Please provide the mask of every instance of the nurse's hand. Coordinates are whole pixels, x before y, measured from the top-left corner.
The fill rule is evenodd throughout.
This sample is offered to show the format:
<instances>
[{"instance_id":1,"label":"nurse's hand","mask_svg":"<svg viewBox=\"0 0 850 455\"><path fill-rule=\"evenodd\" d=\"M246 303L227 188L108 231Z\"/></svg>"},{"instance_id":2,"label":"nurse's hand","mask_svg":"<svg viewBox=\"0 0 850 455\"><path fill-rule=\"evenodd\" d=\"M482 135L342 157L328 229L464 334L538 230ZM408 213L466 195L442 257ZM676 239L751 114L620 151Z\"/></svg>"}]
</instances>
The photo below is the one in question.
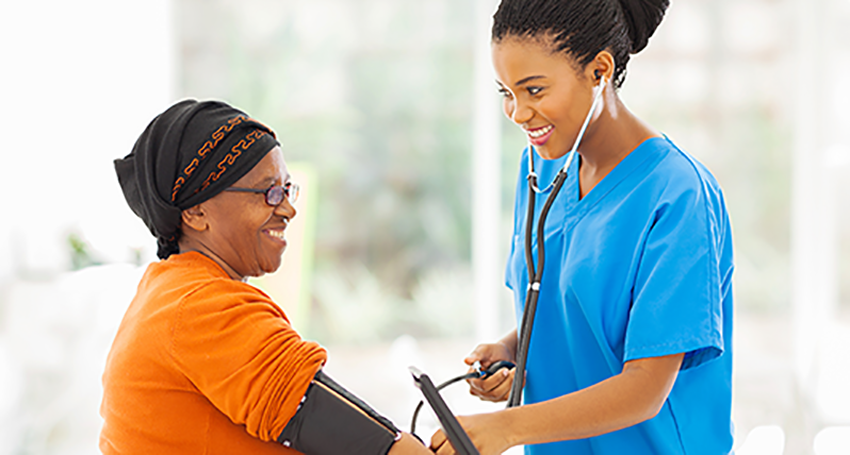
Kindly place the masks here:
<instances>
[{"instance_id":1,"label":"nurse's hand","mask_svg":"<svg viewBox=\"0 0 850 455\"><path fill-rule=\"evenodd\" d=\"M483 379L468 379L471 394L478 397L482 400L494 402L499 402L507 400L514 380L515 368L510 369L502 368L492 375ZM471 354L464 359L465 364L471 365L478 361L485 369L493 363L502 360L514 362L514 354L504 342L494 343L482 344L476 347ZM470 367L469 372L474 370Z\"/></svg>"},{"instance_id":2,"label":"nurse's hand","mask_svg":"<svg viewBox=\"0 0 850 455\"><path fill-rule=\"evenodd\" d=\"M402 433L402 437L392 445L387 455L434 455L431 451L417 439L410 434L406 433Z\"/></svg>"},{"instance_id":3,"label":"nurse's hand","mask_svg":"<svg viewBox=\"0 0 850 455\"><path fill-rule=\"evenodd\" d=\"M509 429L503 420L500 412L457 417L459 422L469 436L481 455L488 455L501 454L513 445L508 438ZM439 430L432 436L430 448L438 455L451 455L456 454L455 449L447 439L443 431Z\"/></svg>"}]
</instances>

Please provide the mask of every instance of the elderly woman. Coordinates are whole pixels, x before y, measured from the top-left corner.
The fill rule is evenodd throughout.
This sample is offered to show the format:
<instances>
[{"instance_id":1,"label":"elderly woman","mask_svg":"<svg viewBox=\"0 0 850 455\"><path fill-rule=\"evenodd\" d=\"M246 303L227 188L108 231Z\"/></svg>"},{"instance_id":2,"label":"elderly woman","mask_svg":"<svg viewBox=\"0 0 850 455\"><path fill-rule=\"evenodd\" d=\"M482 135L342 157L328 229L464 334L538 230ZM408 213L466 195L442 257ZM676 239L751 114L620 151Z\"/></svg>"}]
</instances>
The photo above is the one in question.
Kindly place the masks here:
<instances>
[{"instance_id":1,"label":"elderly woman","mask_svg":"<svg viewBox=\"0 0 850 455\"><path fill-rule=\"evenodd\" d=\"M272 298L245 282L246 278L276 271L286 246L285 229L296 213L292 205L299 191L291 180L280 147L271 129L223 102L186 100L179 102L154 119L137 141L131 154L114 162L127 203L157 238L160 261L149 266L121 324L108 357L103 380L101 451L106 454L154 453L159 454L270 454L299 452L383 454L431 453L421 444L321 373L327 354L318 344L302 340Z\"/></svg>"}]
</instances>

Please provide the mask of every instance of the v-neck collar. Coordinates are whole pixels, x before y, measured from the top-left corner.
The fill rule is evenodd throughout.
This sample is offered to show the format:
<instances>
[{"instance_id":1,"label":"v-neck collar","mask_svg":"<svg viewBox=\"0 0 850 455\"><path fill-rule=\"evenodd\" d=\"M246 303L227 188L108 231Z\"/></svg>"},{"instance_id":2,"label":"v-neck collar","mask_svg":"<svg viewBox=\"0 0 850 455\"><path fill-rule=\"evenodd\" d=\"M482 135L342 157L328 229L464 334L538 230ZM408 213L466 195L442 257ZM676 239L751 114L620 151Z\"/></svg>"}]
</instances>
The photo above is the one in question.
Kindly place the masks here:
<instances>
[{"instance_id":1,"label":"v-neck collar","mask_svg":"<svg viewBox=\"0 0 850 455\"><path fill-rule=\"evenodd\" d=\"M665 137L652 137L645 140L627 155L596 185L583 198L579 198L580 194L579 172L581 157L577 156L572 162L568 171L568 176L563 189L566 194L564 201L566 210L576 221L582 217L592 208L603 199L624 180L655 154L651 151L658 150L659 146L651 146L659 141L664 142L670 141Z\"/></svg>"}]
</instances>

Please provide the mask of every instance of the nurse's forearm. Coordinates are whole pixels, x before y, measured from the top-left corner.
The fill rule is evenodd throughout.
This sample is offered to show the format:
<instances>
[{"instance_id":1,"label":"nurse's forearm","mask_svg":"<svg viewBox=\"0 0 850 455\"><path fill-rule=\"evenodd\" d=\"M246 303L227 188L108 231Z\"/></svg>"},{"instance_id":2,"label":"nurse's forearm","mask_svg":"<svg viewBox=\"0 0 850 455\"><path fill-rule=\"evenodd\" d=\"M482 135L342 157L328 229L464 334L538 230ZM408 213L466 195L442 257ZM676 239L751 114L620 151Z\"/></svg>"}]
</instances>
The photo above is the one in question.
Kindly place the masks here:
<instances>
[{"instance_id":1,"label":"nurse's forearm","mask_svg":"<svg viewBox=\"0 0 850 455\"><path fill-rule=\"evenodd\" d=\"M652 418L660 411L676 379L684 354L676 354L668 356L643 359L627 362L621 373L588 388L544 402L513 408L495 413L491 416L502 421L493 423L508 433L508 438L512 445L541 443L593 437L631 426Z\"/></svg>"}]
</instances>

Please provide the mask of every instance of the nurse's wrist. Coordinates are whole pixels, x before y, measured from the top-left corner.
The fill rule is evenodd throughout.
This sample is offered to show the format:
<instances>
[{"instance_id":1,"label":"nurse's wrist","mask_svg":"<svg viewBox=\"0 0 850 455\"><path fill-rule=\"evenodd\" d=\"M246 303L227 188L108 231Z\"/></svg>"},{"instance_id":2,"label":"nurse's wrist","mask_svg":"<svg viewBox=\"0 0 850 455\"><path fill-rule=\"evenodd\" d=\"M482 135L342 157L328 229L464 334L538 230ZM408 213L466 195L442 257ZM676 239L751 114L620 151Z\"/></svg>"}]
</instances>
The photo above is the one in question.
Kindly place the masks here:
<instances>
[{"instance_id":1,"label":"nurse's wrist","mask_svg":"<svg viewBox=\"0 0 850 455\"><path fill-rule=\"evenodd\" d=\"M509 360L516 362L516 356L517 336L516 331L513 331L501 339L496 342L503 346L511 357Z\"/></svg>"}]
</instances>

